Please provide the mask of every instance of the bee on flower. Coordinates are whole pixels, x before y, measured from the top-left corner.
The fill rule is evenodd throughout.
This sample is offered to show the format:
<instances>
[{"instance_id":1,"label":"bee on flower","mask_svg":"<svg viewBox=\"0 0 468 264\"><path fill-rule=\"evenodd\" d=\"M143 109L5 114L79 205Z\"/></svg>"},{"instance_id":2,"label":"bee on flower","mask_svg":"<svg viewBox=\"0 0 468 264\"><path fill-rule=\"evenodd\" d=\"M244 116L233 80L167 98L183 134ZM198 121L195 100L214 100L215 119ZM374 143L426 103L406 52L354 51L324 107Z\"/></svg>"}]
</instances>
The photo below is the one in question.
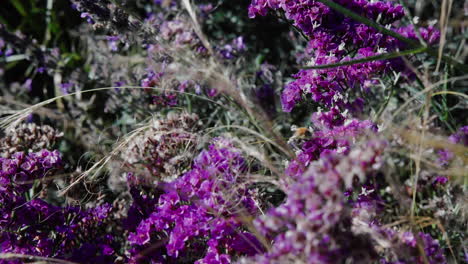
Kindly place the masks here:
<instances>
[{"instance_id":1,"label":"bee on flower","mask_svg":"<svg viewBox=\"0 0 468 264\"><path fill-rule=\"evenodd\" d=\"M291 131L295 133L289 138L288 143L290 145L295 149L300 150L303 143L308 140L312 137L312 131L313 131L311 127L298 127L294 125L291 127Z\"/></svg>"}]
</instances>

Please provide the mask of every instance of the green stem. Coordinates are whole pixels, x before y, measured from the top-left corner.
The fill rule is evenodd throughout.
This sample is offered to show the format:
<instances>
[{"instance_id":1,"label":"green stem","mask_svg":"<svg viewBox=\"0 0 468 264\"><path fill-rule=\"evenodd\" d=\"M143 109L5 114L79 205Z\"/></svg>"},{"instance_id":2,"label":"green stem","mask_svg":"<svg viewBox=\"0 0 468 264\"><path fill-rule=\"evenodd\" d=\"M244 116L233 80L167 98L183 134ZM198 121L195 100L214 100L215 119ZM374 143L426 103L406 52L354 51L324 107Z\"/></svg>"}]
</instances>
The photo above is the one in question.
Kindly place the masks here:
<instances>
[{"instance_id":1,"label":"green stem","mask_svg":"<svg viewBox=\"0 0 468 264\"><path fill-rule=\"evenodd\" d=\"M407 15L407 19L415 29L415 33L417 36L421 44L428 46L427 45L427 44L421 35L420 31L420 27L414 22L414 18L411 13L410 10L405 2L406 1L400 0L399 2L402 7L404 8L404 11Z\"/></svg>"},{"instance_id":2,"label":"green stem","mask_svg":"<svg viewBox=\"0 0 468 264\"><path fill-rule=\"evenodd\" d=\"M376 115L375 119L374 120L375 122L379 120L382 114L387 107L390 101L394 94L394 91L395 85L392 85L391 88L390 92L384 103L381 107Z\"/></svg>"},{"instance_id":3,"label":"green stem","mask_svg":"<svg viewBox=\"0 0 468 264\"><path fill-rule=\"evenodd\" d=\"M335 10L351 18L368 26L372 27L377 30L377 31L393 37L401 41L413 46L418 45L418 43L395 32L389 29L388 29L372 20L371 20L356 13L330 0L316 0L322 3L330 8Z\"/></svg>"},{"instance_id":4,"label":"green stem","mask_svg":"<svg viewBox=\"0 0 468 264\"><path fill-rule=\"evenodd\" d=\"M337 63L320 65L310 66L300 67L303 69L323 69L332 68L357 64L373 61L382 60L386 60L400 57L410 55L422 53L426 52L428 48L426 47L418 47L418 48L401 51L394 52L390 53L386 53L367 57L353 60L345 61Z\"/></svg>"},{"instance_id":5,"label":"green stem","mask_svg":"<svg viewBox=\"0 0 468 264\"><path fill-rule=\"evenodd\" d=\"M279 18L283 20L297 32L307 41L311 40L310 39L306 34L291 22L287 19L284 13L285 12L277 12L280 14L279 17Z\"/></svg>"},{"instance_id":6,"label":"green stem","mask_svg":"<svg viewBox=\"0 0 468 264\"><path fill-rule=\"evenodd\" d=\"M52 14L52 10L54 2L54 0L47 0L46 13L46 26L44 38L43 43L46 46L49 41L51 37L51 24L52 18L51 20Z\"/></svg>"}]
</instances>

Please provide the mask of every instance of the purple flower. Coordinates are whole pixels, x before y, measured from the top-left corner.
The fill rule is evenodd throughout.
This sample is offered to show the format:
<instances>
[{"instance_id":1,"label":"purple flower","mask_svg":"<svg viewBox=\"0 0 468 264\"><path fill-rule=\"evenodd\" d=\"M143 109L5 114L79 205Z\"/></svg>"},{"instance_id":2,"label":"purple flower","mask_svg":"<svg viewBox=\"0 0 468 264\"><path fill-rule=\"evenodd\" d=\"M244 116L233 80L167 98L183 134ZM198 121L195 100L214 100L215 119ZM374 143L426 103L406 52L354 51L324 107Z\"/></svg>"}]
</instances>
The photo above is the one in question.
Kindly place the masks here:
<instances>
[{"instance_id":1,"label":"purple flower","mask_svg":"<svg viewBox=\"0 0 468 264\"><path fill-rule=\"evenodd\" d=\"M240 36L231 41L231 43L225 45L220 49L220 53L224 59L228 59L229 60L234 58L238 56L238 54L246 50L246 46L244 42L244 40L242 36Z\"/></svg>"},{"instance_id":2,"label":"purple flower","mask_svg":"<svg viewBox=\"0 0 468 264\"><path fill-rule=\"evenodd\" d=\"M236 49L236 50L241 51L247 50L245 49L247 48L244 42L244 38L241 36L238 37L233 40L233 44Z\"/></svg>"},{"instance_id":3,"label":"purple flower","mask_svg":"<svg viewBox=\"0 0 468 264\"><path fill-rule=\"evenodd\" d=\"M115 51L119 50L118 49L118 45L120 41L120 37L118 36L107 36L108 45L110 50Z\"/></svg>"},{"instance_id":4,"label":"purple flower","mask_svg":"<svg viewBox=\"0 0 468 264\"><path fill-rule=\"evenodd\" d=\"M448 178L443 176L438 176L434 179L433 184L436 185L444 185L448 182Z\"/></svg>"},{"instance_id":5,"label":"purple flower","mask_svg":"<svg viewBox=\"0 0 468 264\"><path fill-rule=\"evenodd\" d=\"M75 86L73 83L69 82L64 82L66 83L62 83L60 84L60 88L62 92L62 93L66 95L70 93L71 89L71 88Z\"/></svg>"},{"instance_id":6,"label":"purple flower","mask_svg":"<svg viewBox=\"0 0 468 264\"><path fill-rule=\"evenodd\" d=\"M201 259L193 259L197 263L210 263L214 260L229 263L230 257L227 255L244 254L249 254L263 250L257 239L243 228L236 212L242 212L250 214L256 214L257 210L250 191L239 185L242 181L241 175L245 173L246 165L239 150L235 149L227 140L217 139L210 147L195 158L192 169L179 178L163 185L164 192L159 197L150 214L143 218L134 232L129 234L128 241L135 246L142 246L156 243L158 237L164 237L167 233L167 242L164 246L167 251L167 256L175 260L193 255L199 256L198 252L206 252ZM230 254L222 253L222 249ZM237 237L239 233L244 235Z\"/></svg>"},{"instance_id":7,"label":"purple flower","mask_svg":"<svg viewBox=\"0 0 468 264\"><path fill-rule=\"evenodd\" d=\"M87 23L92 24L94 24L95 23L90 13L84 12L82 13L81 13L80 17L82 18L86 18Z\"/></svg>"},{"instance_id":8,"label":"purple flower","mask_svg":"<svg viewBox=\"0 0 468 264\"><path fill-rule=\"evenodd\" d=\"M74 261L90 261L98 263L114 263L113 237L103 233L103 223L109 219L111 205L105 204L87 210L77 207L58 207L38 198L27 200L24 195L32 186L34 180L42 178L60 168L62 162L59 151L42 150L42 151L25 154L21 152L16 153L9 159L0 158L0 180L1 184L0 191L0 253L13 253L67 259ZM108 257L103 259L103 255Z\"/></svg>"},{"instance_id":9,"label":"purple flower","mask_svg":"<svg viewBox=\"0 0 468 264\"><path fill-rule=\"evenodd\" d=\"M45 73L47 70L47 68L42 66L42 67L37 68L37 72L43 74L41 73Z\"/></svg>"},{"instance_id":10,"label":"purple flower","mask_svg":"<svg viewBox=\"0 0 468 264\"><path fill-rule=\"evenodd\" d=\"M351 146L351 142L355 141L358 137L367 133L376 133L376 126L370 121L346 120L346 123L343 119L334 123L320 115L313 115L318 120L325 120L320 130L314 132L310 138L306 138L302 144L298 147L300 148L296 158L291 161L286 169L285 174L294 178L300 177L304 173L311 162L328 155L333 154L347 154L349 151ZM320 127L320 122L315 122L313 123ZM291 138L290 142L294 142L294 138Z\"/></svg>"},{"instance_id":11,"label":"purple flower","mask_svg":"<svg viewBox=\"0 0 468 264\"><path fill-rule=\"evenodd\" d=\"M283 0L253 0L249 8L249 16L254 17L258 15L265 16L268 10L280 10L284 11L286 18L292 20L293 24L305 33L310 39L306 52L311 58L309 63L313 66L337 63L377 55L385 51L389 52L393 50L404 48L404 44L391 37L381 34L371 27L356 22L334 11L320 2L308 0L299 1ZM374 77L386 74L391 71L403 72L401 58L385 61L375 61L327 69L313 70L301 70L293 76L296 80L286 85L281 98L284 111L290 112L301 99L303 95L309 96L314 101L319 103L323 106L330 107L338 106L342 110L346 109L353 113L362 110L362 99L358 98L353 100L348 96L355 91L369 92L370 86L362 87L363 83L369 85ZM377 20L386 25L390 25L404 16L404 7L385 1L337 0L337 3L370 19ZM423 29L423 38L431 43L438 39L438 32L432 28ZM416 39L415 30L410 27L400 28L391 26L391 29L405 35L409 38ZM349 50L358 51L352 56Z\"/></svg>"},{"instance_id":12,"label":"purple flower","mask_svg":"<svg viewBox=\"0 0 468 264\"><path fill-rule=\"evenodd\" d=\"M468 146L468 126L463 126L465 127L462 127L455 133L449 137L449 141L454 144L460 144L466 146ZM439 165L443 166L447 166L455 157L454 153L451 151L447 149L441 149L437 151L438 157L438 161Z\"/></svg>"},{"instance_id":13,"label":"purple flower","mask_svg":"<svg viewBox=\"0 0 468 264\"><path fill-rule=\"evenodd\" d=\"M102 244L102 254L106 255L107 256L111 256L115 252L113 248L112 248L108 245L104 244L103 246Z\"/></svg>"},{"instance_id":14,"label":"purple flower","mask_svg":"<svg viewBox=\"0 0 468 264\"><path fill-rule=\"evenodd\" d=\"M5 54L6 57L8 57L14 54L14 50L11 48L7 48L4 54Z\"/></svg>"},{"instance_id":15,"label":"purple flower","mask_svg":"<svg viewBox=\"0 0 468 264\"><path fill-rule=\"evenodd\" d=\"M23 83L23 87L25 87L30 93L32 90L32 80L33 79L29 78Z\"/></svg>"},{"instance_id":16,"label":"purple flower","mask_svg":"<svg viewBox=\"0 0 468 264\"><path fill-rule=\"evenodd\" d=\"M268 213L257 218L254 223L260 232L275 241L268 252L254 256L249 263L286 263L292 259L306 263L371 262L375 258L374 251L362 236L353 232L351 221L352 217L345 201L344 190L350 188L357 177L362 182L366 180L366 176L380 166L379 158L386 144L380 141L370 141L362 146L352 149L348 155L339 155L331 153L312 163L305 172L292 179L286 190L287 198L285 202L276 208L271 209Z\"/></svg>"},{"instance_id":17,"label":"purple flower","mask_svg":"<svg viewBox=\"0 0 468 264\"><path fill-rule=\"evenodd\" d=\"M462 127L454 134L449 137L449 141L450 141L455 144L460 144L466 146L468 146L468 126L463 126L465 127Z\"/></svg>"}]
</instances>

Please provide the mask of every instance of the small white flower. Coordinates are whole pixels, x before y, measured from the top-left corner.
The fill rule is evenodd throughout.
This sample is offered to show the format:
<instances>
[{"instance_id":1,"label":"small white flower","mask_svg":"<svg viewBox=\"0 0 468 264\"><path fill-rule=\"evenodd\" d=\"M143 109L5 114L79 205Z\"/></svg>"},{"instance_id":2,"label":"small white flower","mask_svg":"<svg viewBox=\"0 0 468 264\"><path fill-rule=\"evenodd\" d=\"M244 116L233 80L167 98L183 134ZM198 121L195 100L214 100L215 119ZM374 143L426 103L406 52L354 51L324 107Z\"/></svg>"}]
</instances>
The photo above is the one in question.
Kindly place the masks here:
<instances>
[{"instance_id":1,"label":"small white flower","mask_svg":"<svg viewBox=\"0 0 468 264\"><path fill-rule=\"evenodd\" d=\"M385 48L378 48L377 53L380 54L387 53L387 49Z\"/></svg>"},{"instance_id":2,"label":"small white flower","mask_svg":"<svg viewBox=\"0 0 468 264\"><path fill-rule=\"evenodd\" d=\"M316 62L315 64L315 58L311 58L307 63L307 66L315 66Z\"/></svg>"},{"instance_id":3,"label":"small white flower","mask_svg":"<svg viewBox=\"0 0 468 264\"><path fill-rule=\"evenodd\" d=\"M313 29L314 29L318 28L320 25L321 24L316 21L314 21L313 25L312 23Z\"/></svg>"},{"instance_id":4,"label":"small white flower","mask_svg":"<svg viewBox=\"0 0 468 264\"><path fill-rule=\"evenodd\" d=\"M351 119L347 119L344 124L344 126L346 126L352 123L354 121Z\"/></svg>"},{"instance_id":5,"label":"small white flower","mask_svg":"<svg viewBox=\"0 0 468 264\"><path fill-rule=\"evenodd\" d=\"M378 24L382 18L382 14L380 13L377 18L376 21Z\"/></svg>"},{"instance_id":6,"label":"small white flower","mask_svg":"<svg viewBox=\"0 0 468 264\"><path fill-rule=\"evenodd\" d=\"M438 20L434 19L434 20L429 21L428 25L431 26L433 26L437 24Z\"/></svg>"},{"instance_id":7,"label":"small white flower","mask_svg":"<svg viewBox=\"0 0 468 264\"><path fill-rule=\"evenodd\" d=\"M361 187L361 195L365 195L366 196L374 192L374 189L368 190L364 189L366 188Z\"/></svg>"},{"instance_id":8,"label":"small white flower","mask_svg":"<svg viewBox=\"0 0 468 264\"><path fill-rule=\"evenodd\" d=\"M337 102L342 99L343 99L343 98L342 94L338 93L337 93L333 96L333 100L336 102Z\"/></svg>"},{"instance_id":9,"label":"small white flower","mask_svg":"<svg viewBox=\"0 0 468 264\"><path fill-rule=\"evenodd\" d=\"M344 153L345 152L347 148L345 147L338 147L336 150L337 153Z\"/></svg>"},{"instance_id":10,"label":"small white flower","mask_svg":"<svg viewBox=\"0 0 468 264\"><path fill-rule=\"evenodd\" d=\"M348 117L348 113L349 115L348 111L349 113L348 109L345 109L343 113L341 114L345 117Z\"/></svg>"},{"instance_id":11,"label":"small white flower","mask_svg":"<svg viewBox=\"0 0 468 264\"><path fill-rule=\"evenodd\" d=\"M343 42L339 45L338 50L341 51L345 49L345 43Z\"/></svg>"}]
</instances>

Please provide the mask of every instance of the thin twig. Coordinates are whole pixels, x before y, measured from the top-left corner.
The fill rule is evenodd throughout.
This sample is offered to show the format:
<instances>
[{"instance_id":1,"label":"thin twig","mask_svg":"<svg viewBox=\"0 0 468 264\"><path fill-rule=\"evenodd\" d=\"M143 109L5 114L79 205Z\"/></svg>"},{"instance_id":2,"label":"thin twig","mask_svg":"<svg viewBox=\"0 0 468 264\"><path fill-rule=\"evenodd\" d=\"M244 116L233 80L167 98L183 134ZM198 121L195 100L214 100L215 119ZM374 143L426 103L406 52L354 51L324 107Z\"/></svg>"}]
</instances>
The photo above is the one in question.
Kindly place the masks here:
<instances>
[{"instance_id":1,"label":"thin twig","mask_svg":"<svg viewBox=\"0 0 468 264\"><path fill-rule=\"evenodd\" d=\"M426 52L428 48L426 47L417 47L419 48L405 50L403 51L398 51L390 53L386 53L368 57L357 59L347 61L343 61L338 63L319 65L309 66L300 67L303 69L321 69L334 68L343 66L347 66L357 64L375 61L392 59L404 56L418 54Z\"/></svg>"}]
</instances>

